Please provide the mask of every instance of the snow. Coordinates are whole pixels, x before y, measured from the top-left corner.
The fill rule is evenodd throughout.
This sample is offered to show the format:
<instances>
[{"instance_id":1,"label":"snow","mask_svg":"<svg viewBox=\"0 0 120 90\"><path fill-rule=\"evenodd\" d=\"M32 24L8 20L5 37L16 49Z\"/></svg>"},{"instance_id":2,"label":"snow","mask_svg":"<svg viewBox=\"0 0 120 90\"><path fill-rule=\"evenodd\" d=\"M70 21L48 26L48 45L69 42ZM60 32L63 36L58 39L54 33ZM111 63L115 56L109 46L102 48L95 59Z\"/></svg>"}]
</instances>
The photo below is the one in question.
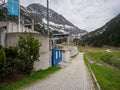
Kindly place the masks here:
<instances>
[{"instance_id":1,"label":"snow","mask_svg":"<svg viewBox=\"0 0 120 90\"><path fill-rule=\"evenodd\" d=\"M26 11L23 7L20 7L25 13Z\"/></svg>"},{"instance_id":2,"label":"snow","mask_svg":"<svg viewBox=\"0 0 120 90\"><path fill-rule=\"evenodd\" d=\"M65 28L75 28L72 26L64 25Z\"/></svg>"},{"instance_id":3,"label":"snow","mask_svg":"<svg viewBox=\"0 0 120 90\"><path fill-rule=\"evenodd\" d=\"M47 20L45 18L43 19L41 20L46 24L47 24Z\"/></svg>"},{"instance_id":4,"label":"snow","mask_svg":"<svg viewBox=\"0 0 120 90\"><path fill-rule=\"evenodd\" d=\"M71 26L60 24L56 24L53 22L49 21L49 25L50 25L58 27L69 28L73 28L73 26ZM46 24L47 24L47 20L44 18L41 20Z\"/></svg>"},{"instance_id":5,"label":"snow","mask_svg":"<svg viewBox=\"0 0 120 90\"><path fill-rule=\"evenodd\" d=\"M70 33L63 30L58 30L61 32L65 34L69 34Z\"/></svg>"}]
</instances>

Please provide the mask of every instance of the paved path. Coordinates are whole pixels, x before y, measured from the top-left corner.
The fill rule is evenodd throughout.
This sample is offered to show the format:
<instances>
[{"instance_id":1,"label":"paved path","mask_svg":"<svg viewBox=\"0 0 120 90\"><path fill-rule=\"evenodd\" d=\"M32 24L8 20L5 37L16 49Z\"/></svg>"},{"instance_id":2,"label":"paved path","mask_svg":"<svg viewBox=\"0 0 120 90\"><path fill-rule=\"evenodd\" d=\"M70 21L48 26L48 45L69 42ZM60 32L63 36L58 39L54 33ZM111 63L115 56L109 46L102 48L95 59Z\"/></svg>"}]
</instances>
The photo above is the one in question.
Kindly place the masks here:
<instances>
[{"instance_id":1,"label":"paved path","mask_svg":"<svg viewBox=\"0 0 120 90\"><path fill-rule=\"evenodd\" d=\"M74 59L73 59L71 63L64 68L54 74L49 76L49 77L44 80L39 81L30 86L27 87L21 90L95 90L92 78L91 77L90 73L84 63L83 58L83 54L81 53Z\"/></svg>"}]
</instances>

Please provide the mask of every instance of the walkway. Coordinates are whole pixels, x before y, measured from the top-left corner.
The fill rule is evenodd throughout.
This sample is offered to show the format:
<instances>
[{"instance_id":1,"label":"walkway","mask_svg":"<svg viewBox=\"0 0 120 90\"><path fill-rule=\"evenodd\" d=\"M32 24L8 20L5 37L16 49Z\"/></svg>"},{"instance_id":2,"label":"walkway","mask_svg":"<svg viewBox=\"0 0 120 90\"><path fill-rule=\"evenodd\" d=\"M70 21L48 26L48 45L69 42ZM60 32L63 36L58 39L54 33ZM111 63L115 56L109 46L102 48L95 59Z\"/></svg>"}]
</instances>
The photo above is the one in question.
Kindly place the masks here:
<instances>
[{"instance_id":1,"label":"walkway","mask_svg":"<svg viewBox=\"0 0 120 90\"><path fill-rule=\"evenodd\" d=\"M92 78L91 77L90 73L84 63L83 58L83 54L81 53L74 59L73 59L71 63L64 68L54 74L49 76L49 77L44 80L39 81L30 86L29 86L22 90L95 90Z\"/></svg>"}]
</instances>

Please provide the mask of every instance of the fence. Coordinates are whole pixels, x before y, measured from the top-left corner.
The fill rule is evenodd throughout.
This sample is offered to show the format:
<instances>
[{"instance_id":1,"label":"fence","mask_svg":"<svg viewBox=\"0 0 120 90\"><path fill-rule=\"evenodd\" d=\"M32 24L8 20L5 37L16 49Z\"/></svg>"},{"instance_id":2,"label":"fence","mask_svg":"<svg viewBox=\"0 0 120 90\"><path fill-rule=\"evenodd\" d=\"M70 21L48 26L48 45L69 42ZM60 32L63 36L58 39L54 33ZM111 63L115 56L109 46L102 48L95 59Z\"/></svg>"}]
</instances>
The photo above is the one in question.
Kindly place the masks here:
<instances>
[{"instance_id":1,"label":"fence","mask_svg":"<svg viewBox=\"0 0 120 90\"><path fill-rule=\"evenodd\" d=\"M59 62L63 61L62 60L62 50L58 49L52 49L52 66L55 66L59 64Z\"/></svg>"}]
</instances>

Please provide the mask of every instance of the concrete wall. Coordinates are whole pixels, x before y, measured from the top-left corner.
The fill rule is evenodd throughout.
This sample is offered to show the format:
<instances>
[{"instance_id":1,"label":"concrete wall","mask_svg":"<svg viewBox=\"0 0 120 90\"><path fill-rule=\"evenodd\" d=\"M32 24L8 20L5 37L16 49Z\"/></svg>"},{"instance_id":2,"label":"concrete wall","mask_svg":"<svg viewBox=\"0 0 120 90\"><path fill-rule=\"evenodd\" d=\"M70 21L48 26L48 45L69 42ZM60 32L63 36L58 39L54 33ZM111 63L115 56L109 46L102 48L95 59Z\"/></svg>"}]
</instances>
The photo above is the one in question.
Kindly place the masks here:
<instances>
[{"instance_id":1,"label":"concrete wall","mask_svg":"<svg viewBox=\"0 0 120 90\"><path fill-rule=\"evenodd\" d=\"M6 26L7 27L6 30L8 33L15 32L36 32L31 30L32 29L25 28L23 24L20 24L20 30L17 28L19 27L18 24L17 24L14 22L9 22L11 21L6 22L4 21L0 21L0 27Z\"/></svg>"},{"instance_id":2,"label":"concrete wall","mask_svg":"<svg viewBox=\"0 0 120 90\"><path fill-rule=\"evenodd\" d=\"M77 55L78 53L78 48L75 46L71 46L69 47L71 51L71 53L70 51L71 56Z\"/></svg>"},{"instance_id":3,"label":"concrete wall","mask_svg":"<svg viewBox=\"0 0 120 90\"><path fill-rule=\"evenodd\" d=\"M70 57L78 54L78 50L76 46L63 46L62 53L62 61L66 61L65 62L70 60Z\"/></svg>"},{"instance_id":4,"label":"concrete wall","mask_svg":"<svg viewBox=\"0 0 120 90\"><path fill-rule=\"evenodd\" d=\"M70 50L68 50L64 49L63 51L62 49L62 61L66 62L66 61L70 60Z\"/></svg>"},{"instance_id":5,"label":"concrete wall","mask_svg":"<svg viewBox=\"0 0 120 90\"><path fill-rule=\"evenodd\" d=\"M5 36L6 30L4 28L0 28L0 45L5 46Z\"/></svg>"},{"instance_id":6,"label":"concrete wall","mask_svg":"<svg viewBox=\"0 0 120 90\"><path fill-rule=\"evenodd\" d=\"M78 54L78 48L75 46L63 46L63 51L65 49L70 50L70 56L73 56Z\"/></svg>"},{"instance_id":7,"label":"concrete wall","mask_svg":"<svg viewBox=\"0 0 120 90\"><path fill-rule=\"evenodd\" d=\"M51 58L49 50L49 37L46 35L41 34L37 33L33 33L33 34L37 40L38 39L41 43L42 45L40 49L40 56L39 60L41 60L39 62L35 62L34 67L36 71L42 69L46 69L51 66L51 62L50 64L51 60L50 62ZM21 33L17 32L19 33L6 33L6 37L5 44L7 46L15 46L17 44L18 40L18 35L28 36L27 35L29 34L27 33Z\"/></svg>"}]
</instances>

